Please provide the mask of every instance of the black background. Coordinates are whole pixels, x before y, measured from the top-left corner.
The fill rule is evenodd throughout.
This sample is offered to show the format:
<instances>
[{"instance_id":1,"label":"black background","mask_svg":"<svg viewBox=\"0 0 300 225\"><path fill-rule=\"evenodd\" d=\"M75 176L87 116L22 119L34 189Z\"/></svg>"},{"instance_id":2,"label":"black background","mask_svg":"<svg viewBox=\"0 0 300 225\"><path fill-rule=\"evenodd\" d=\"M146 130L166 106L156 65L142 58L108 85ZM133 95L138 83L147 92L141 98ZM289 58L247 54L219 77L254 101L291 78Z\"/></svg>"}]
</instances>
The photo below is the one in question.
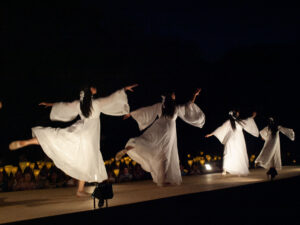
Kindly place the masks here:
<instances>
[{"instance_id":1,"label":"black background","mask_svg":"<svg viewBox=\"0 0 300 225\"><path fill-rule=\"evenodd\" d=\"M229 110L233 107L239 107L244 117L250 116L254 110L258 113L256 120L259 129L264 128L268 115L273 115L279 119L281 125L295 129L296 141L292 142L282 136L281 141L283 159L288 152L299 162L297 135L299 127L299 96L297 76L299 72L299 9L287 2L279 4L255 3L224 3L224 1L215 1L210 4L188 1L145 2L141 1L75 1L68 3L49 1L26 1L24 2L10 2L1 7L1 65L0 98L3 103L3 108L0 112L0 152L1 164L12 163L25 156L29 160L37 160L45 156L39 146L30 146L16 152L9 152L8 145L10 141L31 137L30 128L36 126L66 126L70 124L54 123L49 120L49 110L38 106L39 102L69 101L77 99L80 86L87 82L96 85L99 92L98 96L105 96L118 89L133 83L140 83L133 93L128 93L129 103L132 110L161 101L161 94L169 90L175 90L178 103L183 103L190 99L195 89L200 86L203 90L196 101L206 115L206 123L203 129L192 127L177 119L179 153L182 159L188 153L196 155L200 151L222 154L223 146L214 138L205 140L204 135L211 132L225 121ZM129 138L140 134L136 123L131 118L123 122L122 117L112 117L101 115L101 151L105 160L123 148ZM258 154L263 144L261 140L245 134L249 154Z\"/></svg>"}]
</instances>

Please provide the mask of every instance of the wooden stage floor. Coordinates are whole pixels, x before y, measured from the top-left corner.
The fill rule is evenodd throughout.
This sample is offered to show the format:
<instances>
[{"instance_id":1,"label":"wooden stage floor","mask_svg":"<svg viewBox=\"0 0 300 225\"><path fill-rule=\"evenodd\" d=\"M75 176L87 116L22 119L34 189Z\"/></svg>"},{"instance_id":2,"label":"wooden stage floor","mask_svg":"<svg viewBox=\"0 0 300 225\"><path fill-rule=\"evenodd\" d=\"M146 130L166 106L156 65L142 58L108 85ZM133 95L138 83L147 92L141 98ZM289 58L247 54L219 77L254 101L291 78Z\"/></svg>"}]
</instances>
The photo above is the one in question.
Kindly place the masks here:
<instances>
[{"instance_id":1,"label":"wooden stage floor","mask_svg":"<svg viewBox=\"0 0 300 225\"><path fill-rule=\"evenodd\" d=\"M109 207L124 205L175 196L217 190L224 189L256 183L267 182L266 170L259 168L250 170L250 175L245 177L241 177L230 175L223 176L219 173L194 176L187 176L183 177L183 182L181 186L158 187L150 180L117 184L113 184L114 194L114 198L109 201ZM0 224L4 223L20 221L51 216L66 214L85 211L93 210L93 201L91 197L83 198L77 198L75 195L76 188L58 188L54 189L48 189L0 193ZM294 177L300 175L300 166L285 166L279 173L276 180ZM92 193L94 187L90 186L86 188L88 192Z\"/></svg>"}]
</instances>

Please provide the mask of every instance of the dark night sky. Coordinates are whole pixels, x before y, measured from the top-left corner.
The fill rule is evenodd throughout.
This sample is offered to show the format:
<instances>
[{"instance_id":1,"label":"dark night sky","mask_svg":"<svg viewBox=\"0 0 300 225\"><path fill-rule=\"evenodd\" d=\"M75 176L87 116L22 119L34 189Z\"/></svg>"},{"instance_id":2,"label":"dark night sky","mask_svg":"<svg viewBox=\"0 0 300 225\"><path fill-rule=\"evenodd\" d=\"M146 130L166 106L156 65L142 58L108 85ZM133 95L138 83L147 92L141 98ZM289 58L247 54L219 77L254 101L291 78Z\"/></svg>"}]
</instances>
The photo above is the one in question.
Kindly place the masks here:
<instances>
[{"instance_id":1,"label":"dark night sky","mask_svg":"<svg viewBox=\"0 0 300 225\"><path fill-rule=\"evenodd\" d=\"M4 163L19 157L23 152L29 158L42 157L43 153L39 148L34 154L30 149L24 151L8 152L7 145L12 140L31 136L30 128L39 125L64 126L49 121L49 110L41 109L36 105L41 101L69 101L77 98L78 88L84 83L89 82L97 85L101 96L107 95L116 89L135 82L140 84L135 93L129 93L129 100L132 110L160 101L160 95L166 90L175 89L180 103L186 101L196 87L202 87L203 91L197 101L207 116L207 122L202 130L189 126L178 120L178 138L180 154L184 155L188 152L197 152L201 149L207 151L222 151L222 146L215 140L203 140L203 136L217 127L225 120L228 110L234 106L239 106L246 117L254 110L258 112L256 122L260 129L264 127L266 117L271 113L279 117L282 125L295 128L296 134L299 126L298 91L296 77L299 73L299 31L300 19L299 8L289 4L281 5L270 5L251 2L225 5L222 1L215 1L210 5L188 1L143 2L110 1L104 4L99 1L73 1L72 5L52 1L48 3L31 3L28 1L18 4L1 7L1 73L0 98L4 103L4 107L1 111L1 146L0 155ZM123 147L128 138L139 134L137 126L133 120L122 121L122 118L101 116L103 141L101 142L104 158L111 156ZM259 140L246 135L249 153L258 153L263 143ZM282 144L299 158L296 149L298 145L297 141L293 143L282 137Z\"/></svg>"}]
</instances>

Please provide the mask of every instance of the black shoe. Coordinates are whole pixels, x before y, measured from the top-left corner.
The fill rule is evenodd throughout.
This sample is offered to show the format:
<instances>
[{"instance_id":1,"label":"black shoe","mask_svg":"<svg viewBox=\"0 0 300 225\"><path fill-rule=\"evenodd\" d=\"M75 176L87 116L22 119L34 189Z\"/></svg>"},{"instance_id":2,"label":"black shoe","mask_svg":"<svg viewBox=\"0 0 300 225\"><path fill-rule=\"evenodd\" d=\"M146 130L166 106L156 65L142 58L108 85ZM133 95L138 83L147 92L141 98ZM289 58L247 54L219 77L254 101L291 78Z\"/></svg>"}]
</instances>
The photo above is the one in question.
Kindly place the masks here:
<instances>
[{"instance_id":1,"label":"black shoe","mask_svg":"<svg viewBox=\"0 0 300 225\"><path fill-rule=\"evenodd\" d=\"M271 177L271 181L272 180L274 179L277 174L278 176L277 170L273 167L268 170L267 175Z\"/></svg>"},{"instance_id":2,"label":"black shoe","mask_svg":"<svg viewBox=\"0 0 300 225\"><path fill-rule=\"evenodd\" d=\"M102 198L100 198L98 202L98 207L101 208L104 204L104 199Z\"/></svg>"}]
</instances>

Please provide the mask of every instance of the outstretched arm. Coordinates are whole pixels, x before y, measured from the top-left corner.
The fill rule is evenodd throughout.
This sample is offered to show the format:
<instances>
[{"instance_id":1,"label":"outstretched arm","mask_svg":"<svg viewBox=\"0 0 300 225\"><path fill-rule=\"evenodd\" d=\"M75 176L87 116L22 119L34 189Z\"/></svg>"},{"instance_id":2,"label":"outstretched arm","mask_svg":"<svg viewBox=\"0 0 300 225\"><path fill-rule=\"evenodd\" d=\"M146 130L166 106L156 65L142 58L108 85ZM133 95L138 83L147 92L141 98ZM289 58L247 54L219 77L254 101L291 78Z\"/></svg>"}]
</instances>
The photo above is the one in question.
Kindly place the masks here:
<instances>
[{"instance_id":1,"label":"outstretched arm","mask_svg":"<svg viewBox=\"0 0 300 225\"><path fill-rule=\"evenodd\" d=\"M210 134L205 135L205 138L208 138L214 135L212 133Z\"/></svg>"},{"instance_id":2,"label":"outstretched arm","mask_svg":"<svg viewBox=\"0 0 300 225\"><path fill-rule=\"evenodd\" d=\"M38 104L41 106L45 106L45 108L50 107L52 107L54 103L52 103L42 102Z\"/></svg>"},{"instance_id":3,"label":"outstretched arm","mask_svg":"<svg viewBox=\"0 0 300 225\"><path fill-rule=\"evenodd\" d=\"M127 119L132 116L131 115L130 113L129 113L125 115L124 114L123 120Z\"/></svg>"},{"instance_id":4,"label":"outstretched arm","mask_svg":"<svg viewBox=\"0 0 300 225\"><path fill-rule=\"evenodd\" d=\"M197 89L194 94L191 102L194 103L196 99L197 95L198 96L202 89L201 88L197 88Z\"/></svg>"},{"instance_id":5,"label":"outstretched arm","mask_svg":"<svg viewBox=\"0 0 300 225\"><path fill-rule=\"evenodd\" d=\"M133 92L134 92L133 89L134 88L138 86L138 84L134 84L129 86L124 87L124 90L127 91L127 90Z\"/></svg>"}]
</instances>

